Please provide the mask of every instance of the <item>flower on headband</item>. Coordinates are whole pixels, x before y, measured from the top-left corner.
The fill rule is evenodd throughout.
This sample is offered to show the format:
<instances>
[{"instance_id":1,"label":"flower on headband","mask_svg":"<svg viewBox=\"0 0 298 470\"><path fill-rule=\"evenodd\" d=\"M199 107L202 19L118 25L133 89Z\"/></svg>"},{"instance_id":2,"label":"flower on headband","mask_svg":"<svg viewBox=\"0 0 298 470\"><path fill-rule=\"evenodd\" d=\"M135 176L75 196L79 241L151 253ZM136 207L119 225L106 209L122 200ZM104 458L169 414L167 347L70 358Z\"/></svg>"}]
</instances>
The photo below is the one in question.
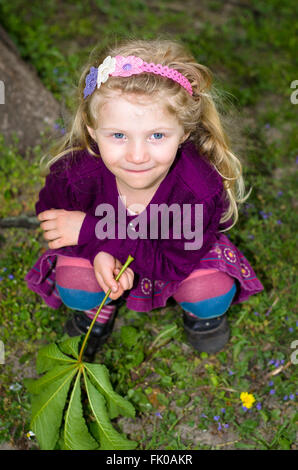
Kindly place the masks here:
<instances>
[{"instance_id":1,"label":"flower on headband","mask_svg":"<svg viewBox=\"0 0 298 470\"><path fill-rule=\"evenodd\" d=\"M91 67L90 70L89 74L86 77L85 81L84 96L84 100L88 95L92 94L96 87L97 81L98 69L94 67Z\"/></svg>"},{"instance_id":2,"label":"flower on headband","mask_svg":"<svg viewBox=\"0 0 298 470\"><path fill-rule=\"evenodd\" d=\"M110 75L115 76L127 77L136 74L142 73L143 71L142 67L143 65L143 61L142 59L138 57L132 56L124 57L119 55L115 57L116 63L115 71Z\"/></svg>"},{"instance_id":3,"label":"flower on headband","mask_svg":"<svg viewBox=\"0 0 298 470\"><path fill-rule=\"evenodd\" d=\"M116 64L116 59L111 57L112 56L107 56L104 60L103 62L98 68L97 84L97 88L100 88L101 84L106 82L109 76L112 72L114 72Z\"/></svg>"}]
</instances>

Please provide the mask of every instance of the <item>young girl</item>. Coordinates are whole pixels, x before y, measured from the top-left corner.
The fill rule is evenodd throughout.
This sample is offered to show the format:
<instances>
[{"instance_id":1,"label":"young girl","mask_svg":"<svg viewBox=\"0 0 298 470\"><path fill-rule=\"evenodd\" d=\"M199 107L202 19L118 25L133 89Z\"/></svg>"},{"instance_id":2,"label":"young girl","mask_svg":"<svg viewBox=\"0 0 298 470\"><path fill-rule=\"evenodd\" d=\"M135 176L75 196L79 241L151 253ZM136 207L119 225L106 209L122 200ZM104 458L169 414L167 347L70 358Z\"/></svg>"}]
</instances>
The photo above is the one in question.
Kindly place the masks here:
<instances>
[{"instance_id":1,"label":"young girl","mask_svg":"<svg viewBox=\"0 0 298 470\"><path fill-rule=\"evenodd\" d=\"M78 88L78 107L71 126L57 153L46 165L46 184L40 192L36 212L49 247L25 277L29 288L38 293L51 308L58 308L63 301L74 313L65 326L69 335L85 334L108 288L115 288L106 301L90 337L88 354L92 356L111 333L118 305L126 300L127 308L143 312L164 306L171 295L182 308L185 332L189 342L196 350L214 353L222 349L229 339L229 328L226 313L231 304L242 302L263 289L248 261L223 232L236 224L238 217L237 204L245 200L241 164L231 150L212 96L212 81L210 69L200 63L176 40L127 40L105 52L102 56L91 59L83 71ZM114 279L130 254L134 259L117 283ZM200 235L199 240L189 241L194 233ZM168 222L167 234L162 224ZM154 213L153 207L162 209ZM181 230L176 233L177 223Z\"/></svg>"}]
</instances>

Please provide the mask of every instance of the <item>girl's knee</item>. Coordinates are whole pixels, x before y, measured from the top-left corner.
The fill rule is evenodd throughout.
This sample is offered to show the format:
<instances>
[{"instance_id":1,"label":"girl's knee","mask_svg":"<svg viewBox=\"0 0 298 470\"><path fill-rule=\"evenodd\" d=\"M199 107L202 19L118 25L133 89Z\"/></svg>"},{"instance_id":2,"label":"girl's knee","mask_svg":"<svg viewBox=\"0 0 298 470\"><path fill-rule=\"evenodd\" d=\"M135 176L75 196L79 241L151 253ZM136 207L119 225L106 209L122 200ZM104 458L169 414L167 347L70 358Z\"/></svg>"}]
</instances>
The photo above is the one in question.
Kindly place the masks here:
<instances>
[{"instance_id":1,"label":"girl's knee","mask_svg":"<svg viewBox=\"0 0 298 470\"><path fill-rule=\"evenodd\" d=\"M179 303L184 310L193 314L200 318L204 319L217 317L222 315L226 313L230 306L232 302L236 292L236 285L235 280L232 287L229 291L222 295L208 298L207 299L195 302L189 302L183 301Z\"/></svg>"},{"instance_id":2,"label":"girl's knee","mask_svg":"<svg viewBox=\"0 0 298 470\"><path fill-rule=\"evenodd\" d=\"M236 283L234 278L225 273L215 269L209 270L204 270L203 269L194 272L186 279L182 282L173 297L181 305L183 309L201 318L212 318L223 314L227 311L231 304L236 292Z\"/></svg>"},{"instance_id":3,"label":"girl's knee","mask_svg":"<svg viewBox=\"0 0 298 470\"><path fill-rule=\"evenodd\" d=\"M90 292L82 290L74 289L67 288L63 287L56 283L56 287L58 292L60 296L61 301L68 307L72 309L85 311L96 307L100 305L105 295L105 291L97 292ZM109 296L104 303L106 304L110 303L113 300Z\"/></svg>"}]
</instances>

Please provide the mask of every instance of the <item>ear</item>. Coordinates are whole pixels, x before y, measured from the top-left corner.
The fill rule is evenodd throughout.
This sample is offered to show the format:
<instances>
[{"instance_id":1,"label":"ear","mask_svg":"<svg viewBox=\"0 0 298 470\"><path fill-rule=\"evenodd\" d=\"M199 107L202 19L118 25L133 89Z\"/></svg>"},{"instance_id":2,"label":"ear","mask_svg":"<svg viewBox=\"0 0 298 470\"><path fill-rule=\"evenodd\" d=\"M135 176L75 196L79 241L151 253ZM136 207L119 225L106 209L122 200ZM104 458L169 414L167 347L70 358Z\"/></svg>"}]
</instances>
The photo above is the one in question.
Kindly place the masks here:
<instances>
[{"instance_id":1,"label":"ear","mask_svg":"<svg viewBox=\"0 0 298 470\"><path fill-rule=\"evenodd\" d=\"M188 134L183 134L185 135L181 138L180 143L181 144L185 142L188 138L190 136L190 132L186 133Z\"/></svg>"},{"instance_id":2,"label":"ear","mask_svg":"<svg viewBox=\"0 0 298 470\"><path fill-rule=\"evenodd\" d=\"M89 133L92 138L92 139L96 140L96 135L94 129L86 125L87 129Z\"/></svg>"}]
</instances>

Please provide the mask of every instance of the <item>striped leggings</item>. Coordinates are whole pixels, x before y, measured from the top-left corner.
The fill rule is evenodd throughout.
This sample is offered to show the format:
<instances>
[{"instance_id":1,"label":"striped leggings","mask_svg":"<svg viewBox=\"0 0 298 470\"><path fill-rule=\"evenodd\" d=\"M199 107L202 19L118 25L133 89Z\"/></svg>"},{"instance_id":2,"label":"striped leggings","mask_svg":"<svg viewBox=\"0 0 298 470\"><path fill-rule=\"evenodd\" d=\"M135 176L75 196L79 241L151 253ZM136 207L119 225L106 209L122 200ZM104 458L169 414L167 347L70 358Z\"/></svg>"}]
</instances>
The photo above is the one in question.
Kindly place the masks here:
<instances>
[{"instance_id":1,"label":"striped leggings","mask_svg":"<svg viewBox=\"0 0 298 470\"><path fill-rule=\"evenodd\" d=\"M216 269L199 269L192 272L179 286L173 297L181 306L188 313L201 319L208 319L222 315L227 311L231 303L236 292L236 286L234 278L223 272ZM98 283L95 276L93 267L88 260L81 258L75 258L59 255L57 260L56 269L56 286L62 301L65 305L72 309L84 311L92 319L105 295ZM115 305L108 305L113 300L108 297L104 305L98 318L99 322L105 323L116 308Z\"/></svg>"}]
</instances>

